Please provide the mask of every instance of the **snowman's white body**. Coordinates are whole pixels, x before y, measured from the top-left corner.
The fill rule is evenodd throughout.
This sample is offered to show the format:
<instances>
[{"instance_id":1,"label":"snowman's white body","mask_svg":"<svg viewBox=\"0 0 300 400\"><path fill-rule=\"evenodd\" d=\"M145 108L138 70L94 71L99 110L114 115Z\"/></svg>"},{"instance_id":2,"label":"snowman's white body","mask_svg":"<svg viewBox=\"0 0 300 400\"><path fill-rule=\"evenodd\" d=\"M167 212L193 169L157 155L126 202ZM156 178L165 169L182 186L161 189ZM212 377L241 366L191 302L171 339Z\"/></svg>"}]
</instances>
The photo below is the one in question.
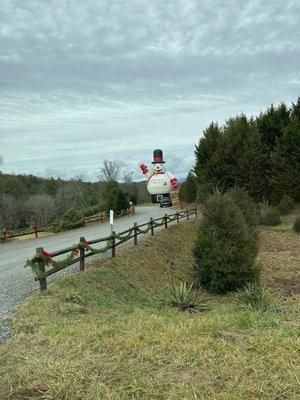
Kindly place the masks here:
<instances>
[{"instance_id":1,"label":"snowman's white body","mask_svg":"<svg viewBox=\"0 0 300 400\"><path fill-rule=\"evenodd\" d=\"M165 170L163 163L153 163L152 171L148 170L147 166L144 166L144 170L143 172L144 176L148 179L147 185L147 189L150 195L153 202L158 202L160 198L164 196L168 196L174 187L176 187L177 181L173 174L170 172Z\"/></svg>"},{"instance_id":2,"label":"snowman's white body","mask_svg":"<svg viewBox=\"0 0 300 400\"><path fill-rule=\"evenodd\" d=\"M171 192L172 188L170 181L170 179L167 173L162 173L158 174L153 174L149 179L147 184L147 188L148 192L152 195L158 194L159 195L164 194L168 194Z\"/></svg>"}]
</instances>

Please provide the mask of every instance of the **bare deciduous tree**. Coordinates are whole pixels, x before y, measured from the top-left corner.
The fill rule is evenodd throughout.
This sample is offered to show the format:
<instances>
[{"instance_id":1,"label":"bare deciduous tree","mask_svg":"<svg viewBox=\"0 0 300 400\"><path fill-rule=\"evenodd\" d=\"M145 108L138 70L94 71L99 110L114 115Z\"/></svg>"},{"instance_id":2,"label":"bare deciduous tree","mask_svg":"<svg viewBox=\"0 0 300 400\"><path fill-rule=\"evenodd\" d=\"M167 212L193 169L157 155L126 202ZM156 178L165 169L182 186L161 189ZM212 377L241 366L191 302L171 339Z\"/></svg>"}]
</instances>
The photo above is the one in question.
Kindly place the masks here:
<instances>
[{"instance_id":1,"label":"bare deciduous tree","mask_svg":"<svg viewBox=\"0 0 300 400\"><path fill-rule=\"evenodd\" d=\"M28 212L28 224L37 223L42 226L46 226L51 222L54 217L56 213L55 204L53 199L50 195L44 194L36 194L38 195L33 195L26 201L25 206Z\"/></svg>"},{"instance_id":2,"label":"bare deciduous tree","mask_svg":"<svg viewBox=\"0 0 300 400\"><path fill-rule=\"evenodd\" d=\"M20 204L12 195L8 194L3 194L1 195L0 196L0 224L2 228L15 229L17 228L20 222L21 214Z\"/></svg>"},{"instance_id":3,"label":"bare deciduous tree","mask_svg":"<svg viewBox=\"0 0 300 400\"><path fill-rule=\"evenodd\" d=\"M119 176L120 170L120 166L117 160L113 161L105 160L103 161L103 165L100 169L100 180L103 181L117 181Z\"/></svg>"}]
</instances>

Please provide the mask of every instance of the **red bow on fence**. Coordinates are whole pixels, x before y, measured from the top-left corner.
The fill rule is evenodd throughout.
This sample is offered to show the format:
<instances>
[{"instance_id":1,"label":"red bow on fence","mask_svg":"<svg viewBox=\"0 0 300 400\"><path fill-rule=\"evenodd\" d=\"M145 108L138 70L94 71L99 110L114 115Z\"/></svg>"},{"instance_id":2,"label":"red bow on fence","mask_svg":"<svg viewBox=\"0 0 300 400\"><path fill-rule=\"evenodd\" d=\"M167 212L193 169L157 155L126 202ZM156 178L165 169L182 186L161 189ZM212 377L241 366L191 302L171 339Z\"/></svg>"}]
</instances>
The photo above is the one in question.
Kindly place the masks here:
<instances>
[{"instance_id":1,"label":"red bow on fence","mask_svg":"<svg viewBox=\"0 0 300 400\"><path fill-rule=\"evenodd\" d=\"M5 240L7 239L10 234L10 231L8 229L4 228L3 229L3 236Z\"/></svg>"},{"instance_id":2,"label":"red bow on fence","mask_svg":"<svg viewBox=\"0 0 300 400\"><path fill-rule=\"evenodd\" d=\"M50 263L53 264L54 262L52 258L52 254L49 252L45 250L43 250L42 253L43 256L47 257Z\"/></svg>"}]
</instances>

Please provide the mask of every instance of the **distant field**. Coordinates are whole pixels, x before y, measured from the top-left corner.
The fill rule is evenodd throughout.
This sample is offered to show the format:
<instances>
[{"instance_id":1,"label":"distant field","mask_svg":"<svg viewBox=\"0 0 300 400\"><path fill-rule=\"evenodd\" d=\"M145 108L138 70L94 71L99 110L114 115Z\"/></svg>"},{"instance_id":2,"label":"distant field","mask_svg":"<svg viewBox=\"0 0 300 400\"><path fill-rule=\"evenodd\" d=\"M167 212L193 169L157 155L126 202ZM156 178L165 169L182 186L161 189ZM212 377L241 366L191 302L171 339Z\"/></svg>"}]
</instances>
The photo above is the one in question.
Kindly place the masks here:
<instances>
[{"instance_id":1,"label":"distant field","mask_svg":"<svg viewBox=\"0 0 300 400\"><path fill-rule=\"evenodd\" d=\"M259 259L263 269L262 278L272 290L280 305L278 312L257 313L237 304L234 294L215 296L199 291L199 299L209 298L212 308L203 314L182 312L161 306L160 299L166 286L172 278L193 281L193 264L192 249L198 221L191 221L170 228L130 249L126 248L115 260L102 261L83 273L69 276L57 282L46 293L34 295L19 309L14 325L14 337L0 348L0 398L9 400L30 399L76 400L119 399L170 399L174 400L205 399L271 399L298 399L300 395L299 386L299 297L300 236L293 233L291 227L294 216L287 216L280 227L262 229ZM175 264L171 272L170 264L171 259Z\"/></svg>"}]
</instances>

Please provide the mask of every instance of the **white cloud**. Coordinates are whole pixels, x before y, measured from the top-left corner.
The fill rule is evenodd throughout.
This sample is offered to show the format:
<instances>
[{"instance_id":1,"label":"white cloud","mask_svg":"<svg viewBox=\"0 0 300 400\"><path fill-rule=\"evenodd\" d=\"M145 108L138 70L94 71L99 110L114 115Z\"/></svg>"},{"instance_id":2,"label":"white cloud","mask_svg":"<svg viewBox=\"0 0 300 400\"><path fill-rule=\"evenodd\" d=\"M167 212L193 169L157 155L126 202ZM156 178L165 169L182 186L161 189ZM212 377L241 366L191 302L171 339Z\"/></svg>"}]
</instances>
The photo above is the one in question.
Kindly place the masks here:
<instances>
[{"instance_id":1,"label":"white cloud","mask_svg":"<svg viewBox=\"0 0 300 400\"><path fill-rule=\"evenodd\" d=\"M189 161L181 165L179 173L185 173L192 163L194 142L201 134L202 129L212 120L224 121L230 115L243 111L247 114L257 113L271 103L294 101L299 93L299 78L300 44L299 30L300 2L256 1L247 2L234 0L230 2L217 1L179 0L171 2L160 0L147 1L95 0L80 2L73 0L55 0L50 2L33 0L3 0L0 4L1 23L0 30L0 152L5 154L6 162L2 170L46 174L50 171L68 176L83 170L87 177L93 177L98 166L105 157L122 159L131 153L133 165L157 147L180 157L182 148L190 150L185 156Z\"/></svg>"}]
</instances>

